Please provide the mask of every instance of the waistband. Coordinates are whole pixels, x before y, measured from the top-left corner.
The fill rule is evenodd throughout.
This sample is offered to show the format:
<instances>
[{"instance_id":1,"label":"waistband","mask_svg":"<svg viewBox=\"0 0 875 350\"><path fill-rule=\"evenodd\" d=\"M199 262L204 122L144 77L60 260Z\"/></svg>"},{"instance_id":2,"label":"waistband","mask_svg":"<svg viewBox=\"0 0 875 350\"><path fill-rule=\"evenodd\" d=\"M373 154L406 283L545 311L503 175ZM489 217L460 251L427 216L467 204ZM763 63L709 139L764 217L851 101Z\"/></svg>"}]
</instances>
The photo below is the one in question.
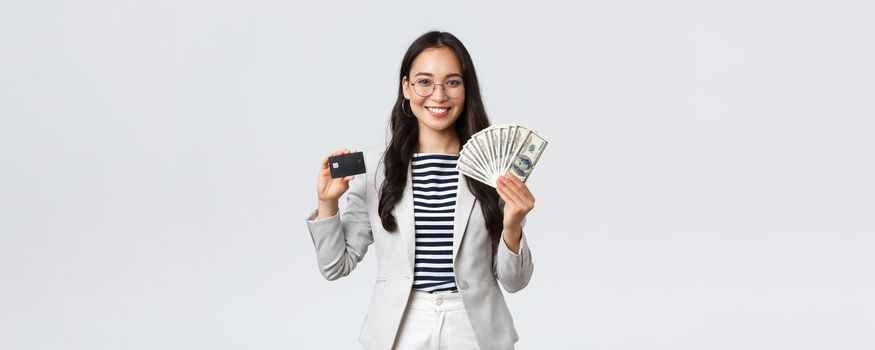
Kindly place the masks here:
<instances>
[{"instance_id":1,"label":"waistband","mask_svg":"<svg viewBox=\"0 0 875 350\"><path fill-rule=\"evenodd\" d=\"M408 303L407 308L424 310L441 311L465 310L464 305L461 298L460 293L449 291L430 293L412 289Z\"/></svg>"}]
</instances>

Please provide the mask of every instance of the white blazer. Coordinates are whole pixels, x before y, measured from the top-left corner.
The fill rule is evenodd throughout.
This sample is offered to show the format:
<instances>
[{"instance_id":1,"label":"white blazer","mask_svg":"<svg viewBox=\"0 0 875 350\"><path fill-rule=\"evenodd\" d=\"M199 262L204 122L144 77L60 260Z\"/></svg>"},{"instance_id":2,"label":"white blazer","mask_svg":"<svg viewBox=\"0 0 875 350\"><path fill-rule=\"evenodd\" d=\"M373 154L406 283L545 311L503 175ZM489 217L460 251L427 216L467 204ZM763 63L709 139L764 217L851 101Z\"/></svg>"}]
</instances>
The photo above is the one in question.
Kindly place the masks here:
<instances>
[{"instance_id":1,"label":"white blazer","mask_svg":"<svg viewBox=\"0 0 875 350\"><path fill-rule=\"evenodd\" d=\"M384 177L381 151L365 152L367 173L350 181L350 188L347 192L347 206L341 215L315 220L317 213L313 212L306 221L314 243L320 271L326 279L333 280L348 275L362 259L371 244L375 244L377 271L374 293L359 339L367 349L391 349L408 301L413 282L415 240L412 186L410 169L402 198L394 210L399 230L391 233L384 230L378 212L379 193ZM532 257L524 234L521 239L520 250L518 255L509 250L502 239L494 255L479 203L468 188L464 176L460 176L458 185L453 238L453 263L457 286L478 342L482 349L513 349L518 336L498 282L511 294L528 285L533 269Z\"/></svg>"}]
</instances>

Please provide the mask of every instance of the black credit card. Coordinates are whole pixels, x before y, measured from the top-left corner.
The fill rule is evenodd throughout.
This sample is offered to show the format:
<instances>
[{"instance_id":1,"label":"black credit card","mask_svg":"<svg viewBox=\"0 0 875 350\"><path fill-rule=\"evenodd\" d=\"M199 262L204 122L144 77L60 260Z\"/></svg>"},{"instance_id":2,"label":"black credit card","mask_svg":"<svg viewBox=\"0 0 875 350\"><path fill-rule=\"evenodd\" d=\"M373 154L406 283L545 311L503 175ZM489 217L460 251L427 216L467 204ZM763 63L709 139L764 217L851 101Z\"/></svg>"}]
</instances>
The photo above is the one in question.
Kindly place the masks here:
<instances>
[{"instance_id":1,"label":"black credit card","mask_svg":"<svg viewBox=\"0 0 875 350\"><path fill-rule=\"evenodd\" d=\"M333 178L338 178L365 173L366 171L365 166L365 162L362 151L348 154L328 157L328 163L332 179Z\"/></svg>"}]
</instances>

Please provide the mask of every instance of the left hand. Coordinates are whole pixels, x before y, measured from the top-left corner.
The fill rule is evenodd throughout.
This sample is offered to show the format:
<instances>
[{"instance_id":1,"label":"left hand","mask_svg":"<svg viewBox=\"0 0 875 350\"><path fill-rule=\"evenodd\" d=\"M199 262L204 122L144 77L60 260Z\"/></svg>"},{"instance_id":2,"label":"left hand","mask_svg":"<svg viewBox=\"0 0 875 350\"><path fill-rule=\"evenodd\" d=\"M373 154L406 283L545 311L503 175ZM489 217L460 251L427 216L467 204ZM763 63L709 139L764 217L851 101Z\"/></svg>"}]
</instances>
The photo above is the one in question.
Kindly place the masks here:
<instances>
[{"instance_id":1,"label":"left hand","mask_svg":"<svg viewBox=\"0 0 875 350\"><path fill-rule=\"evenodd\" d=\"M521 223L524 217L534 208L535 198L524 183L512 174L508 173L497 180L497 191L501 199L505 201L503 224L505 228L517 229L521 229Z\"/></svg>"}]
</instances>

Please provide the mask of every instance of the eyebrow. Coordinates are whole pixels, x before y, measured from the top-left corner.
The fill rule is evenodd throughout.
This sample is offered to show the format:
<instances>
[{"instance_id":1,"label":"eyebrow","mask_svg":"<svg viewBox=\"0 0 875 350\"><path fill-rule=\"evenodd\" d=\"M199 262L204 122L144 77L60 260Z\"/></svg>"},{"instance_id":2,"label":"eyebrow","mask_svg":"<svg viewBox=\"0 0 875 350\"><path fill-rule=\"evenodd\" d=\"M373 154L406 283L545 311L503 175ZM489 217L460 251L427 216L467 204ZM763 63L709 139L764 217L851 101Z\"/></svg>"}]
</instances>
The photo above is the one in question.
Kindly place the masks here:
<instances>
[{"instance_id":1,"label":"eyebrow","mask_svg":"<svg viewBox=\"0 0 875 350\"><path fill-rule=\"evenodd\" d=\"M414 76L419 76L421 75L431 77L435 76L431 73L425 72L421 72L419 73L418 73ZM462 78L462 75L458 73L450 73L445 76L447 77L457 77Z\"/></svg>"}]
</instances>

